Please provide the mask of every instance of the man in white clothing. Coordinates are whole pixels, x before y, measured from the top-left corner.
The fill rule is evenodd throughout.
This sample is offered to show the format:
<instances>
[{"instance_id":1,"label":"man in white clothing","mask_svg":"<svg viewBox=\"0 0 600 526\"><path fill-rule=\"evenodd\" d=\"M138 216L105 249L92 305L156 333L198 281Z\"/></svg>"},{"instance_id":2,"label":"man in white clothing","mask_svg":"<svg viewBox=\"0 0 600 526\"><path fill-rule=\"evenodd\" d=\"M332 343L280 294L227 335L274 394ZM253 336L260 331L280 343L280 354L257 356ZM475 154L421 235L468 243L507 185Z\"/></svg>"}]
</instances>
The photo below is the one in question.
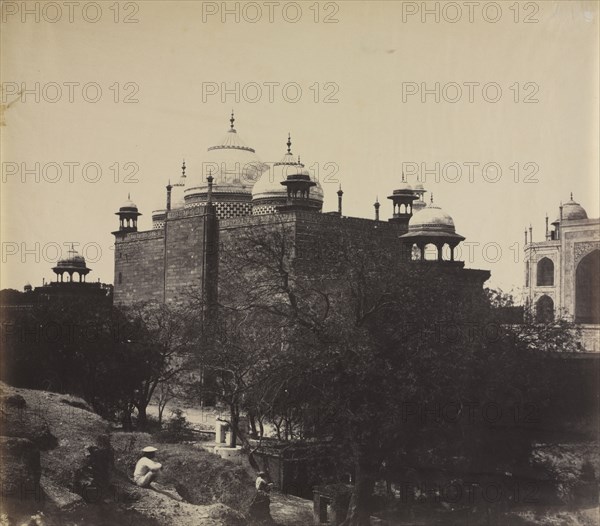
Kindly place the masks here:
<instances>
[{"instance_id":1,"label":"man in white clothing","mask_svg":"<svg viewBox=\"0 0 600 526\"><path fill-rule=\"evenodd\" d=\"M159 472L162 468L161 464L153 460L156 455L157 448L149 446L142 450L143 455L136 464L134 474L134 481L138 486L147 488L157 477Z\"/></svg>"},{"instance_id":2,"label":"man in white clothing","mask_svg":"<svg viewBox=\"0 0 600 526\"><path fill-rule=\"evenodd\" d=\"M146 488L150 488L156 491L179 501L184 501L175 488L166 487L155 482L159 472L162 468L162 464L154 461L158 449L149 445L142 450L143 455L136 464L133 477L136 484L141 487Z\"/></svg>"}]
</instances>

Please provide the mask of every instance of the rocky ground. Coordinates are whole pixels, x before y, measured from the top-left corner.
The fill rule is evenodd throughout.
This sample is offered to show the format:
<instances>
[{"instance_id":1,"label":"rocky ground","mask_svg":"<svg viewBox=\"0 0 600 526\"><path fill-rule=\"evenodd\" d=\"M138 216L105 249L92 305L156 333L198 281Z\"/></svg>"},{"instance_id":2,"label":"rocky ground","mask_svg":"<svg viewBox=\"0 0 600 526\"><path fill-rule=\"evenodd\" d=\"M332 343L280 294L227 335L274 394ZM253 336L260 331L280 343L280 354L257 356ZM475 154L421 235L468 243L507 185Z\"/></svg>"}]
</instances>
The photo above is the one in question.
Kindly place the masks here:
<instances>
[{"instance_id":1,"label":"rocky ground","mask_svg":"<svg viewBox=\"0 0 600 526\"><path fill-rule=\"evenodd\" d=\"M2 510L0 514L0 526L128 526L140 524L147 526L243 526L250 523L243 514L253 495L253 475L243 468L197 448L180 444L159 444L165 468L161 476L164 482L177 488L188 502L180 502L152 490L139 488L132 483L131 474L140 449L154 439L145 433L112 433L109 424L91 410L83 400L74 397L40 391L12 388L0 383L0 406L2 421L1 447ZM273 516L281 526L309 525L312 519L311 503L304 500L273 494Z\"/></svg>"},{"instance_id":2,"label":"rocky ground","mask_svg":"<svg viewBox=\"0 0 600 526\"><path fill-rule=\"evenodd\" d=\"M238 466L190 444L158 444L160 459L164 466L160 481L176 488L186 501L180 502L149 489L137 488L130 479L141 447L155 442L156 438L144 433L116 432L81 399L49 392L12 388L0 383L1 450L0 473L2 484L0 526L155 526L241 526L250 524L245 514L253 495L253 471L246 466ZM557 497L562 503L521 506L502 515L498 526L595 526L600 524L597 481L600 465L597 443L563 443L557 440L536 446L531 462L541 467L557 487ZM304 526L312 524L312 503L303 499L273 493L270 512L278 526ZM471 512L455 524L478 526L485 524ZM419 521L399 519L395 516L385 526L414 526ZM436 513L419 524L448 526Z\"/></svg>"}]
</instances>

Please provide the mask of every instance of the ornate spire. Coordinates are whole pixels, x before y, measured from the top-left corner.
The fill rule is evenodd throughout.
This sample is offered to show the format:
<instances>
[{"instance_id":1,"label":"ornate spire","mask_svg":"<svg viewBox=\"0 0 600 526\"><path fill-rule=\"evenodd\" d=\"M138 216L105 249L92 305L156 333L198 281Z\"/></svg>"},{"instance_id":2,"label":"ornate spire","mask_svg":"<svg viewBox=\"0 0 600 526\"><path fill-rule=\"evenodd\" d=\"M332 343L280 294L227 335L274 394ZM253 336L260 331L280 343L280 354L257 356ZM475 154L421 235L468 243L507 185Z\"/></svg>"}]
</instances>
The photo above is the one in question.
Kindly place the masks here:
<instances>
[{"instance_id":1,"label":"ornate spire","mask_svg":"<svg viewBox=\"0 0 600 526\"><path fill-rule=\"evenodd\" d=\"M213 184L214 179L212 175L212 171L209 167L207 179L208 185L207 199L207 203L208 203L212 204Z\"/></svg>"},{"instance_id":2,"label":"ornate spire","mask_svg":"<svg viewBox=\"0 0 600 526\"><path fill-rule=\"evenodd\" d=\"M342 214L342 200L343 192L341 186L341 182L339 185L339 188L337 192L338 198L338 212L341 217Z\"/></svg>"},{"instance_id":3,"label":"ornate spire","mask_svg":"<svg viewBox=\"0 0 600 526\"><path fill-rule=\"evenodd\" d=\"M166 210L169 211L171 210L171 201L172 193L171 195L172 189L174 187L172 187L170 179L168 180L168 184L166 187L167 193Z\"/></svg>"},{"instance_id":4,"label":"ornate spire","mask_svg":"<svg viewBox=\"0 0 600 526\"><path fill-rule=\"evenodd\" d=\"M232 111L230 121L230 129L235 132L234 125L235 120L233 108Z\"/></svg>"},{"instance_id":5,"label":"ornate spire","mask_svg":"<svg viewBox=\"0 0 600 526\"><path fill-rule=\"evenodd\" d=\"M287 144L287 150L288 154L291 154L291 135L292 134L288 133L288 140L286 144Z\"/></svg>"}]
</instances>

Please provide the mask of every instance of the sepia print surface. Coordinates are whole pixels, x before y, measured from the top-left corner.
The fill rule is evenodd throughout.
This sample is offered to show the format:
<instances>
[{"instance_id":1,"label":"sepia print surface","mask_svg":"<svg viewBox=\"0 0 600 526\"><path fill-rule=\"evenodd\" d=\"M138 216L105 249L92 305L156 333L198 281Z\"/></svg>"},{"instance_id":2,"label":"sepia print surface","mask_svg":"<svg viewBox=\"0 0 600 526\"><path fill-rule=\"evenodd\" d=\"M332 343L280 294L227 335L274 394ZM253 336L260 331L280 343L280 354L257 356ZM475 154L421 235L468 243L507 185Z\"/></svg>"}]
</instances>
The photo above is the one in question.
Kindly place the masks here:
<instances>
[{"instance_id":1,"label":"sepia print surface","mask_svg":"<svg viewBox=\"0 0 600 526\"><path fill-rule=\"evenodd\" d=\"M596 0L400 1L1 0L0 133L1 162L0 385L0 526L242 526L375 525L398 526L594 526L599 523L600 260L599 4Z\"/></svg>"}]
</instances>

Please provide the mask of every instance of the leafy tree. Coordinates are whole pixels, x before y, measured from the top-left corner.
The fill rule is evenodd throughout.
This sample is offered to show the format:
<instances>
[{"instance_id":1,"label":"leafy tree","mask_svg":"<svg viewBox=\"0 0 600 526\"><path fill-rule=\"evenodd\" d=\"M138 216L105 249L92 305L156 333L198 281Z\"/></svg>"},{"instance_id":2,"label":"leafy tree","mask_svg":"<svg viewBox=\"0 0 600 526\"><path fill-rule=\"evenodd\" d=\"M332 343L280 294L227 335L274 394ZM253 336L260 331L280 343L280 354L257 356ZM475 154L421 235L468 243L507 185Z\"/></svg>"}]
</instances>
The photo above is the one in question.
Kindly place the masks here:
<instances>
[{"instance_id":1,"label":"leafy tree","mask_svg":"<svg viewBox=\"0 0 600 526\"><path fill-rule=\"evenodd\" d=\"M510 299L500 294L491 303L482 286L485 275L431 262L403 262L392 245L384 248L374 239L346 235L342 230L324 246L303 247L283 219L280 224L246 233L226 256L228 264L220 301L230 299L229 309L245 315L242 334L249 335L246 344L269 341L261 367L248 369L258 385L268 379L279 386L271 391L266 411L253 399L254 409L288 424L289 432L302 420L302 435L333 439L341 445L354 470L355 482L346 526L369 524L371 494L384 466L399 473L424 461L448 470L486 465L487 470L509 469L528 455L531 435L520 432L515 418L507 422L506 415L528 405L539 407L547 395L556 368L549 365L540 371L541 354L549 357L574 350L572 338L564 326L506 326L493 307L510 305ZM498 422L488 414L492 406L504 412L504 420ZM256 337L266 326L277 329L265 341ZM247 350L245 346L232 347L232 356ZM224 333L229 337L236 332L224 325ZM310 258L297 257L310 248ZM520 440L506 441L507 432ZM250 358L245 366L260 363ZM444 411L453 410L451 419Z\"/></svg>"},{"instance_id":2,"label":"leafy tree","mask_svg":"<svg viewBox=\"0 0 600 526\"><path fill-rule=\"evenodd\" d=\"M193 358L199 341L200 329L199 320L194 309L186 306L173 306L168 304L148 303L139 303L124 310L130 332L129 337L120 344L127 348L126 353L129 363L126 370L134 375L135 379L133 383L136 387L130 391L130 399L137 412L138 425L143 428L147 423L147 408L153 397L158 386L169 384L193 366Z\"/></svg>"},{"instance_id":3,"label":"leafy tree","mask_svg":"<svg viewBox=\"0 0 600 526\"><path fill-rule=\"evenodd\" d=\"M53 298L22 309L8 309L3 321L3 378L14 385L77 394L87 400L97 412L108 418L120 415L125 425L131 425L130 416L133 409L138 411L138 422L142 427L147 423L146 408L158 384L172 381L187 368L198 334L194 310L166 305L139 304L127 309L113 308L109 305L75 297L71 298Z\"/></svg>"}]
</instances>

